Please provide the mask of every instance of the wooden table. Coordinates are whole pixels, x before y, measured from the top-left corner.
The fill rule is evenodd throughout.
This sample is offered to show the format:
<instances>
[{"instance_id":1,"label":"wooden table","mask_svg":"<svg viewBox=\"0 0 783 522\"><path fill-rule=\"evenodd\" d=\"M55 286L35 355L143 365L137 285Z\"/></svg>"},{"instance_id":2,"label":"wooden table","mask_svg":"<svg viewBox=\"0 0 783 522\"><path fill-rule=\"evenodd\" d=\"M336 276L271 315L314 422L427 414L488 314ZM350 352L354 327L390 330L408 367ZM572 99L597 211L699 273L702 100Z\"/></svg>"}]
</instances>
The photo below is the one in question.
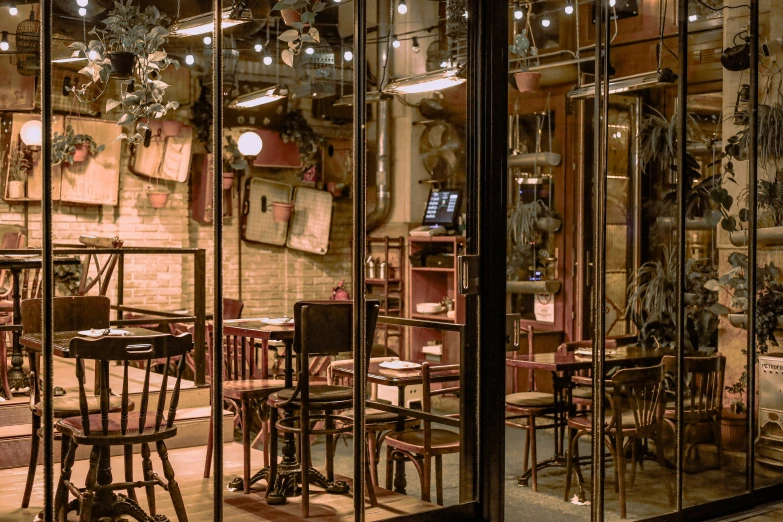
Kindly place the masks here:
<instances>
[{"instance_id":1,"label":"wooden table","mask_svg":"<svg viewBox=\"0 0 783 522\"><path fill-rule=\"evenodd\" d=\"M555 454L549 459L539 462L536 468L538 470L553 466L565 466L565 452L562 438L565 432L565 425L571 412L571 394L573 386L572 378L575 372L592 369L592 356L583 356L570 352L566 354L552 352L535 354L531 356L519 355L512 359L506 359L506 367L546 370L552 372L553 378L555 406L555 423L554 427L555 447ZM614 353L606 355L605 368L656 365L666 355L676 355L675 350L647 349L630 345L615 349ZM532 467L518 478L518 485L527 487L532 471ZM566 396L563 402L564 391Z\"/></svg>"},{"instance_id":2,"label":"wooden table","mask_svg":"<svg viewBox=\"0 0 783 522\"><path fill-rule=\"evenodd\" d=\"M370 362L367 381L372 384L398 387L398 405L403 407L405 399L405 387L422 384L421 369L409 370L392 370L381 368L379 363ZM402 459L395 462L394 491L406 495L406 485L405 463ZM458 370L437 372L431 378L431 382L436 383L453 381L455 376L460 375ZM352 365L336 366L332 368L333 375L346 378L353 378L354 370ZM401 432L405 430L406 416L398 415L396 430ZM438 366L432 366L434 370Z\"/></svg>"},{"instance_id":3,"label":"wooden table","mask_svg":"<svg viewBox=\"0 0 783 522\"><path fill-rule=\"evenodd\" d=\"M18 255L8 255L0 256L0 269L6 269L11 272L12 278L13 324L18 327L21 325L21 299L20 276L22 271L26 269L42 269L42 256L20 254ZM17 390L25 387L26 377L23 370L23 358L20 344L21 328L14 328L12 334L13 342L12 349L11 366L8 370L8 379L10 387ZM82 263L78 258L56 257L52 260L55 266L76 265Z\"/></svg>"},{"instance_id":4,"label":"wooden table","mask_svg":"<svg viewBox=\"0 0 783 522\"><path fill-rule=\"evenodd\" d=\"M91 338L88 336L82 336L76 331L66 331L62 332L54 332L52 340L53 355L64 358L70 358L70 353L69 349L71 339L78 337ZM32 352L41 352L42 348L42 333L26 334L20 338L20 344ZM128 327L122 329L130 332L130 336L141 336L146 337L168 335L168 334L143 328Z\"/></svg>"}]
</instances>

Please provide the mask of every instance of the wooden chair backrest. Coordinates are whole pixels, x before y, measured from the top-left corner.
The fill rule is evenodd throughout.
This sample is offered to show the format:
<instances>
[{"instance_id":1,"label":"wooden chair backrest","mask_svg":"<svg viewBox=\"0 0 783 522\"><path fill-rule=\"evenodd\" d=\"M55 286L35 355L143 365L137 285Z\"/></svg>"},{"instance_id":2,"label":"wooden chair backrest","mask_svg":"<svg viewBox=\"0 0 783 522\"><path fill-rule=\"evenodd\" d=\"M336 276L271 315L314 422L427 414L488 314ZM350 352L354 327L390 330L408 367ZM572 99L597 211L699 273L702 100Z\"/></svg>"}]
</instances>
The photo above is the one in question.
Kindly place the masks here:
<instances>
[{"instance_id":1,"label":"wooden chair backrest","mask_svg":"<svg viewBox=\"0 0 783 522\"><path fill-rule=\"evenodd\" d=\"M115 268L121 255L118 253L109 254L104 264L102 265L97 253L91 252L86 255L83 260L78 295L85 295L94 287L98 284L98 295L103 296L107 294L108 288ZM95 240L111 242L113 248L122 248L124 241L116 237L111 238L91 238ZM90 269L93 262L95 266L94 276L90 277ZM81 237L80 241L84 242Z\"/></svg>"},{"instance_id":2,"label":"wooden chair backrest","mask_svg":"<svg viewBox=\"0 0 783 522\"><path fill-rule=\"evenodd\" d=\"M556 352L558 346L563 342L564 332L559 330L537 330L533 326L521 328L521 335L518 351L512 352L514 344L506 344L507 352L506 357L511 360L516 359L518 355L524 355L531 358L534 354ZM507 371L507 381L510 376L511 387L506 393L515 393L521 391L533 391L537 390L551 392L553 388L551 373L545 371L529 369L525 370L511 367L509 376ZM520 390L520 377L526 390Z\"/></svg>"},{"instance_id":3,"label":"wooden chair backrest","mask_svg":"<svg viewBox=\"0 0 783 522\"><path fill-rule=\"evenodd\" d=\"M612 416L609 424L610 428L622 423L623 412L632 412L636 428L636 434L639 439L654 436L662 422L665 405L665 369L662 363L656 366L648 367L623 369L616 372L611 380Z\"/></svg>"},{"instance_id":4,"label":"wooden chair backrest","mask_svg":"<svg viewBox=\"0 0 783 522\"><path fill-rule=\"evenodd\" d=\"M99 395L102 433L107 436L109 427L109 399L111 392L109 385L109 368L115 362L121 362L123 366L123 381L121 399L121 434L126 434L128 427L129 397L129 378L128 369L130 361L145 361L145 376L139 410L139 432L145 431L150 389L150 372L152 359L165 359L167 368L173 359L179 358L174 386L169 404L169 409L164 421L164 412L168 390L168 373L163 373L155 415L154 431L158 432L163 427L168 430L174 423L180 392L181 380L185 365L185 355L192 350L193 344L191 334L176 336L166 334L161 336L138 337L109 336L93 339L76 337L70 341L70 353L76 360L76 374L79 387L80 412L84 431L87 436L90 432L89 413L82 360L94 360L98 362L101 374Z\"/></svg>"},{"instance_id":5,"label":"wooden chair backrest","mask_svg":"<svg viewBox=\"0 0 783 522\"><path fill-rule=\"evenodd\" d=\"M326 372L327 380L327 385L338 385L342 379L334 375L333 370L337 368L344 367L352 368L354 363L352 359L344 359L342 360L332 361L329 365ZM381 363L385 362L398 361L399 357L393 357L371 357L369 362L371 366L374 363ZM376 384L370 384L370 400L377 400L378 385Z\"/></svg>"},{"instance_id":6,"label":"wooden chair backrest","mask_svg":"<svg viewBox=\"0 0 783 522\"><path fill-rule=\"evenodd\" d=\"M726 360L725 356L719 353L708 357L684 357L684 368L686 392L684 398L684 407L692 421L714 419L722 410ZM676 373L677 360L676 356L665 356L662 361L666 372Z\"/></svg>"},{"instance_id":7,"label":"wooden chair backrest","mask_svg":"<svg viewBox=\"0 0 783 522\"><path fill-rule=\"evenodd\" d=\"M22 247L26 236L19 231L4 232L0 244L0 249L17 249ZM0 299L9 299L12 294L12 279L10 270L6 269L2 269L0 272Z\"/></svg>"},{"instance_id":8,"label":"wooden chair backrest","mask_svg":"<svg viewBox=\"0 0 783 522\"><path fill-rule=\"evenodd\" d=\"M53 303L53 313L54 331L75 331L91 329L108 328L110 319L110 298L103 296L73 296L71 297L55 297ZM41 333L41 299L28 299L21 302L21 311L23 334Z\"/></svg>"},{"instance_id":9,"label":"wooden chair backrest","mask_svg":"<svg viewBox=\"0 0 783 522\"><path fill-rule=\"evenodd\" d=\"M424 362L422 365L422 387L423 391L422 406L422 410L427 413L432 413L432 397L452 393L459 393L460 389L460 378L459 374L455 374L452 379L446 381L442 380L438 382L439 387L433 390L432 379L438 375L447 372L452 372L460 368L459 364L431 366L429 362ZM428 420L423 420L422 422L424 433L425 455L430 453L431 449L431 440L432 422Z\"/></svg>"}]
</instances>

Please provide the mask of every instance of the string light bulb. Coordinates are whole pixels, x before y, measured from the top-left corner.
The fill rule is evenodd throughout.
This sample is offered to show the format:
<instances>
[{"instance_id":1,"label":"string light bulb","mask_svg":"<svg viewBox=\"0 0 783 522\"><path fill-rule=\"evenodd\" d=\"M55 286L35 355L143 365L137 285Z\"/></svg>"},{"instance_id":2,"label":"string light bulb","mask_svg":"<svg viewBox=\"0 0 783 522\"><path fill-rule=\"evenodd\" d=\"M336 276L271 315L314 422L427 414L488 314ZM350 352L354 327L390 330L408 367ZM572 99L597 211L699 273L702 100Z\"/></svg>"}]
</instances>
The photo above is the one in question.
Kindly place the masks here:
<instances>
[{"instance_id":1,"label":"string light bulb","mask_svg":"<svg viewBox=\"0 0 783 522\"><path fill-rule=\"evenodd\" d=\"M195 57L189 51L185 58L185 63L188 65L193 65L195 62Z\"/></svg>"},{"instance_id":2,"label":"string light bulb","mask_svg":"<svg viewBox=\"0 0 783 522\"><path fill-rule=\"evenodd\" d=\"M265 57L264 55L263 61L264 65L268 66L272 64L273 60L271 56L270 55L266 55Z\"/></svg>"},{"instance_id":3,"label":"string light bulb","mask_svg":"<svg viewBox=\"0 0 783 522\"><path fill-rule=\"evenodd\" d=\"M259 53L262 52L263 47L262 44L258 43L257 42L254 46L254 50Z\"/></svg>"},{"instance_id":4,"label":"string light bulb","mask_svg":"<svg viewBox=\"0 0 783 522\"><path fill-rule=\"evenodd\" d=\"M572 4L570 0L568 0L564 10L567 15L569 15L573 14L574 10L574 6Z\"/></svg>"},{"instance_id":5,"label":"string light bulb","mask_svg":"<svg viewBox=\"0 0 783 522\"><path fill-rule=\"evenodd\" d=\"M406 0L399 0L398 7L398 13L402 15L406 14L408 12L408 8L406 2Z\"/></svg>"},{"instance_id":6,"label":"string light bulb","mask_svg":"<svg viewBox=\"0 0 783 522\"><path fill-rule=\"evenodd\" d=\"M86 8L89 2L89 0L76 0L77 5L80 7Z\"/></svg>"},{"instance_id":7,"label":"string light bulb","mask_svg":"<svg viewBox=\"0 0 783 522\"><path fill-rule=\"evenodd\" d=\"M209 44L210 46L212 42L212 38L209 36L205 36L203 39L203 43L208 46Z\"/></svg>"},{"instance_id":8,"label":"string light bulb","mask_svg":"<svg viewBox=\"0 0 783 522\"><path fill-rule=\"evenodd\" d=\"M694 14L690 14L688 18L689 22L694 22L698 20L698 15Z\"/></svg>"},{"instance_id":9,"label":"string light bulb","mask_svg":"<svg viewBox=\"0 0 783 522\"><path fill-rule=\"evenodd\" d=\"M313 47L308 47L305 49L305 53L308 55L313 55L315 51Z\"/></svg>"},{"instance_id":10,"label":"string light bulb","mask_svg":"<svg viewBox=\"0 0 783 522\"><path fill-rule=\"evenodd\" d=\"M548 28L551 24L551 22L548 17L547 19L546 17L541 20L541 24L544 28Z\"/></svg>"},{"instance_id":11,"label":"string light bulb","mask_svg":"<svg viewBox=\"0 0 783 522\"><path fill-rule=\"evenodd\" d=\"M8 32L6 31L2 31L2 35L0 39L0 51L8 51L10 46L9 44L8 37Z\"/></svg>"},{"instance_id":12,"label":"string light bulb","mask_svg":"<svg viewBox=\"0 0 783 522\"><path fill-rule=\"evenodd\" d=\"M401 44L401 43L397 37L395 36L393 37L392 46L395 48L400 48Z\"/></svg>"},{"instance_id":13,"label":"string light bulb","mask_svg":"<svg viewBox=\"0 0 783 522\"><path fill-rule=\"evenodd\" d=\"M616 0L609 0L609 3L610 7L615 7L616 3Z\"/></svg>"},{"instance_id":14,"label":"string light bulb","mask_svg":"<svg viewBox=\"0 0 783 522\"><path fill-rule=\"evenodd\" d=\"M12 16L16 16L18 13L18 8L15 6L10 6L9 9L9 14Z\"/></svg>"},{"instance_id":15,"label":"string light bulb","mask_svg":"<svg viewBox=\"0 0 783 522\"><path fill-rule=\"evenodd\" d=\"M350 50L346 50L343 55L345 60L349 62L353 60L353 52Z\"/></svg>"},{"instance_id":16,"label":"string light bulb","mask_svg":"<svg viewBox=\"0 0 783 522\"><path fill-rule=\"evenodd\" d=\"M515 20L520 20L524 17L524 13L521 7L517 4L515 7L513 17L514 15Z\"/></svg>"},{"instance_id":17,"label":"string light bulb","mask_svg":"<svg viewBox=\"0 0 783 522\"><path fill-rule=\"evenodd\" d=\"M420 46L418 39L415 35L413 38L412 36L412 51L415 53L419 53L421 49Z\"/></svg>"},{"instance_id":18,"label":"string light bulb","mask_svg":"<svg viewBox=\"0 0 783 522\"><path fill-rule=\"evenodd\" d=\"M85 17L87 13L87 12L86 8L82 7L80 7L78 11L79 15L83 17Z\"/></svg>"}]
</instances>

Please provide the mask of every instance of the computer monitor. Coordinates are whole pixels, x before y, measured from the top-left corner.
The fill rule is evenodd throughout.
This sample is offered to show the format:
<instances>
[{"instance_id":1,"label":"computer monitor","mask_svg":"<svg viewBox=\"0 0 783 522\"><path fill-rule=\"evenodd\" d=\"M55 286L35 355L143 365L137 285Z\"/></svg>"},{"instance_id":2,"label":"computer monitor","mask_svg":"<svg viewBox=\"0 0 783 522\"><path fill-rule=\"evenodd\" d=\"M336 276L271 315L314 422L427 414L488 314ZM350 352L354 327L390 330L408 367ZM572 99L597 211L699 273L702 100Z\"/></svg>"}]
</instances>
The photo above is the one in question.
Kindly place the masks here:
<instances>
[{"instance_id":1,"label":"computer monitor","mask_svg":"<svg viewBox=\"0 0 783 522\"><path fill-rule=\"evenodd\" d=\"M439 225L445 228L453 228L456 226L461 207L461 191L457 189L441 190L433 189L430 193L423 220L421 225L430 226Z\"/></svg>"}]
</instances>

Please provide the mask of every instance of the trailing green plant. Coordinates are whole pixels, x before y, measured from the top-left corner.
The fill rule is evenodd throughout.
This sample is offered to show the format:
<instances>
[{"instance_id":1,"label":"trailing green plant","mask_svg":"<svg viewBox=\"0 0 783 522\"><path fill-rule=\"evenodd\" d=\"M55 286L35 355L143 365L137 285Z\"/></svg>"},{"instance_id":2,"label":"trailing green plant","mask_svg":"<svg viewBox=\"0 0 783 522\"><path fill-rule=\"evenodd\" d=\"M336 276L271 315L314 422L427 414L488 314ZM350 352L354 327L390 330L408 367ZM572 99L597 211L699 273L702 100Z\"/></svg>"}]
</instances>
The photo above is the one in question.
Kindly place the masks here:
<instances>
[{"instance_id":1,"label":"trailing green plant","mask_svg":"<svg viewBox=\"0 0 783 522\"><path fill-rule=\"evenodd\" d=\"M305 167L312 165L315 160L316 154L325 143L325 138L321 135L314 131L304 116L300 113L296 111L290 111L287 115L283 123L283 129L281 132L281 137L284 142L294 142L298 145L299 155Z\"/></svg>"},{"instance_id":2,"label":"trailing green plant","mask_svg":"<svg viewBox=\"0 0 783 522\"><path fill-rule=\"evenodd\" d=\"M106 113L120 107L122 112L117 125L132 125L132 134L121 133L118 137L139 144L150 127L142 120L162 118L168 111L179 107L179 102L164 100L168 84L161 80L161 72L170 66L179 67L178 61L170 58L163 47L168 41L170 19L154 6L148 6L143 10L131 0L119 0L114 2L114 7L103 21L104 29L94 28L89 32L98 38L87 43L75 42L68 46L83 52L89 63L78 72L89 77L90 81L72 90L82 102L92 102L87 93L91 86L100 83L104 85L100 95L105 90L112 72L109 53L116 51L134 53L133 78L122 80L120 100L109 99L106 103Z\"/></svg>"},{"instance_id":3,"label":"trailing green plant","mask_svg":"<svg viewBox=\"0 0 783 522\"><path fill-rule=\"evenodd\" d=\"M230 136L226 136L226 144L224 148L224 152L225 168L235 171L244 170L248 168L248 163L246 159L239 150L237 142Z\"/></svg>"},{"instance_id":4,"label":"trailing green plant","mask_svg":"<svg viewBox=\"0 0 783 522\"><path fill-rule=\"evenodd\" d=\"M89 147L90 154L95 155L104 150L104 144L98 145L92 136L87 134L76 134L72 126L67 124L64 134L55 132L52 141L52 165L65 164L73 164L74 155L76 151L76 147L80 145Z\"/></svg>"},{"instance_id":5,"label":"trailing green plant","mask_svg":"<svg viewBox=\"0 0 783 522\"><path fill-rule=\"evenodd\" d=\"M285 31L279 35L278 39L286 43L288 48L281 51L281 58L286 65L294 67L294 57L300 53L306 43L320 43L320 35L318 29L314 27L316 15L326 7L326 2L319 0L281 0L273 6L272 11L292 10L299 15L301 21L288 23L292 28Z\"/></svg>"},{"instance_id":6,"label":"trailing green plant","mask_svg":"<svg viewBox=\"0 0 783 522\"><path fill-rule=\"evenodd\" d=\"M24 182L28 179L29 172L32 168L32 164L27 158L26 154L21 149L14 149L11 153L9 163L9 181L15 181Z\"/></svg>"},{"instance_id":7,"label":"trailing green plant","mask_svg":"<svg viewBox=\"0 0 783 522\"><path fill-rule=\"evenodd\" d=\"M776 166L783 157L783 108L779 100L771 104L759 104L758 109L758 158L761 165L773 162ZM750 151L750 121L747 117L743 122L743 126L737 134L736 146L732 150L740 157L736 159L746 158Z\"/></svg>"},{"instance_id":8,"label":"trailing green plant","mask_svg":"<svg viewBox=\"0 0 783 522\"><path fill-rule=\"evenodd\" d=\"M211 152L213 109L212 100L207 88L202 83L199 97L191 106L190 122L195 130L197 139L203 143L208 153Z\"/></svg>"},{"instance_id":9,"label":"trailing green plant","mask_svg":"<svg viewBox=\"0 0 783 522\"><path fill-rule=\"evenodd\" d=\"M639 151L639 156L642 166L655 165L664 171L676 170L677 158L677 137L678 133L677 118L675 113L668 121L662 114L652 107L648 107L651 112L647 117L642 120L639 133L640 142ZM690 140L694 137L690 124L692 118L689 114L686 132L686 139Z\"/></svg>"},{"instance_id":10,"label":"trailing green plant","mask_svg":"<svg viewBox=\"0 0 783 522\"><path fill-rule=\"evenodd\" d=\"M507 224L507 237L512 246L516 246L518 248L525 247L538 242L540 238L540 234L537 227L537 220L541 209L541 205L538 200L526 204L521 201L514 206L509 216Z\"/></svg>"},{"instance_id":11,"label":"trailing green plant","mask_svg":"<svg viewBox=\"0 0 783 522\"><path fill-rule=\"evenodd\" d=\"M747 254L734 252L729 255L727 260L731 268L725 273L708 281L704 284L708 290L715 291L722 289L730 295L730 308L743 313L748 310L749 288L748 273L749 263ZM757 289L762 289L767 285L777 281L780 277L781 273L773 262L756 268Z\"/></svg>"},{"instance_id":12,"label":"trailing green plant","mask_svg":"<svg viewBox=\"0 0 783 522\"><path fill-rule=\"evenodd\" d=\"M762 179L758 180L757 201L759 207L766 212L767 216L769 216L774 226L783 226L783 168L776 171L775 179L771 181Z\"/></svg>"}]
</instances>

